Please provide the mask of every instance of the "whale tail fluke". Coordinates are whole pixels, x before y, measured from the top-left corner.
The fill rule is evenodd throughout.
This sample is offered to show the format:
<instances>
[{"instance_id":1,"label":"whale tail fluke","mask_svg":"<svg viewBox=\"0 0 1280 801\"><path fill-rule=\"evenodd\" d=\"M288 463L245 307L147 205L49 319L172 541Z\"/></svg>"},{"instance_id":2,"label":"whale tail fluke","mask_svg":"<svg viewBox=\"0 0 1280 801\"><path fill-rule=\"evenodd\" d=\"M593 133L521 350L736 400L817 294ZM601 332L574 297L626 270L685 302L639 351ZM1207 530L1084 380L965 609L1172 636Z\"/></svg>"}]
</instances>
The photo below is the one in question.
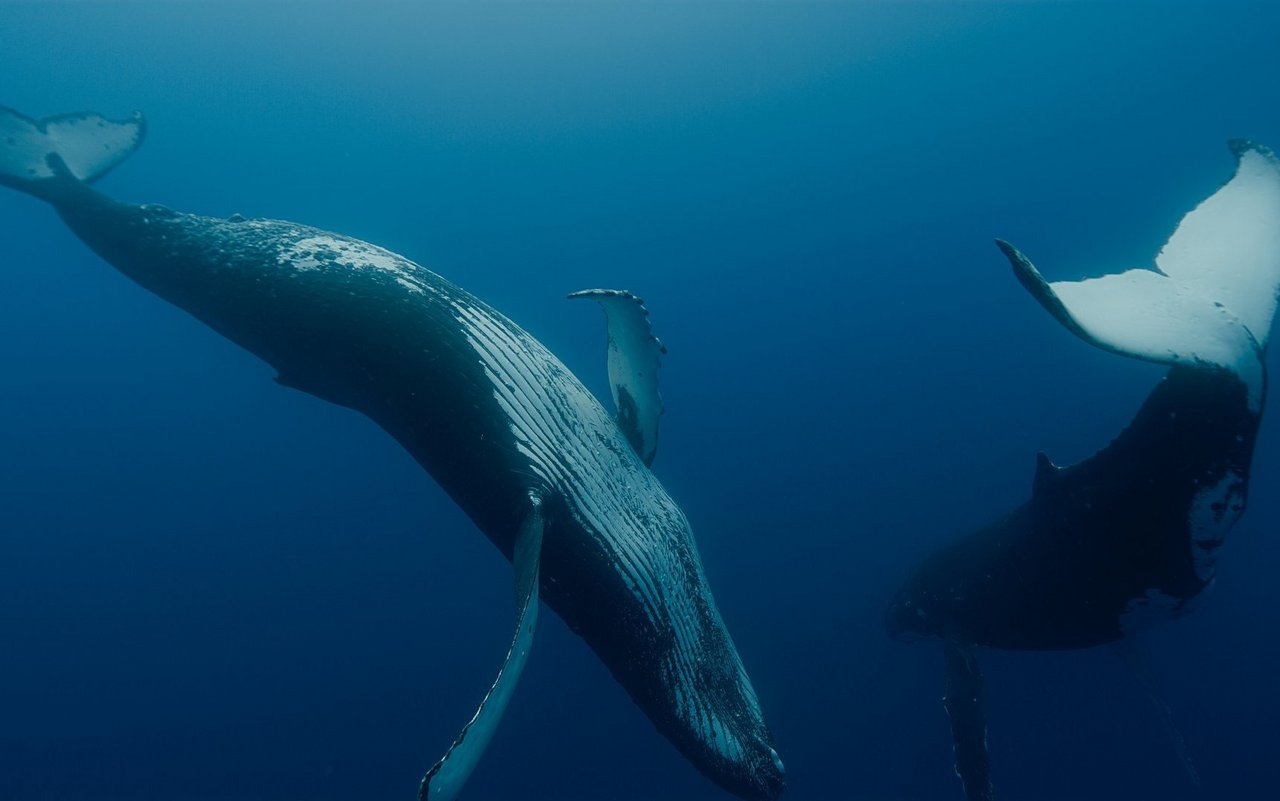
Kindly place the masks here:
<instances>
[{"instance_id":1,"label":"whale tail fluke","mask_svg":"<svg viewBox=\"0 0 1280 801\"><path fill-rule=\"evenodd\" d=\"M1077 281L1047 282L1029 260L1010 244L997 240L1022 284L1066 328L1092 344L1122 354L1160 363L1228 369L1254 388L1261 379L1261 356L1267 343L1280 292L1280 161L1269 149L1242 139L1229 143L1238 163L1234 177L1184 217L1155 260L1155 269L1139 269Z\"/></svg>"},{"instance_id":2,"label":"whale tail fluke","mask_svg":"<svg viewBox=\"0 0 1280 801\"><path fill-rule=\"evenodd\" d=\"M145 122L140 112L125 120L111 120L90 112L66 114L35 120L12 109L0 105L0 184L46 199L58 184L69 177L85 183L91 183L104 175L134 152L145 136Z\"/></svg>"}]
</instances>

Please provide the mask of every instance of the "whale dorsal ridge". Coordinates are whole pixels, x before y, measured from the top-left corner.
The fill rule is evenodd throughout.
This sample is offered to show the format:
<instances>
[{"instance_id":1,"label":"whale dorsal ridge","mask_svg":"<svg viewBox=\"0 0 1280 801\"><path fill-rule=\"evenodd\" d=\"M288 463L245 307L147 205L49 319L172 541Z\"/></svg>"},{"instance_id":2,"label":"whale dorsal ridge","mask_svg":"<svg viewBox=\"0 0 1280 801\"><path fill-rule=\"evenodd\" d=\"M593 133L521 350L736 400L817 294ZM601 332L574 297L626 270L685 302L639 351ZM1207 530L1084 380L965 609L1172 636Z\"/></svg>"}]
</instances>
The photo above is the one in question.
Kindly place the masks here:
<instances>
[{"instance_id":1,"label":"whale dorsal ridge","mask_svg":"<svg viewBox=\"0 0 1280 801\"><path fill-rule=\"evenodd\" d=\"M657 376L661 355L666 353L666 348L652 332L648 312L640 298L625 290L591 289L570 293L569 298L591 298L600 303L606 314L608 338L608 371L611 393L615 404L617 424L645 465L651 464L656 453L659 419L663 411Z\"/></svg>"},{"instance_id":2,"label":"whale dorsal ridge","mask_svg":"<svg viewBox=\"0 0 1280 801\"><path fill-rule=\"evenodd\" d=\"M1033 482L1033 497L1038 496L1048 487L1050 482L1055 478L1061 468L1052 462L1048 455L1041 451L1037 453L1035 472Z\"/></svg>"}]
</instances>

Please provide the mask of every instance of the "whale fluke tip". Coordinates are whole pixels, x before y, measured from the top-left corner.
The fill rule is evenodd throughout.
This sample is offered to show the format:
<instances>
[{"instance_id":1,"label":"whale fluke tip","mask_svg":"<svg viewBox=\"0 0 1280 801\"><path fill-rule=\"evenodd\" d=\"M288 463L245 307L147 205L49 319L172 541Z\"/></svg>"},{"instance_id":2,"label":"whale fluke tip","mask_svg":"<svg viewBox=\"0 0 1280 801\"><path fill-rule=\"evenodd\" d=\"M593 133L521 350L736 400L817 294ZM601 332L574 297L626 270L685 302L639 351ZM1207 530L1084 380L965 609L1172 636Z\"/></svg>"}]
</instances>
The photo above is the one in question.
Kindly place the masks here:
<instances>
[{"instance_id":1,"label":"whale fluke tip","mask_svg":"<svg viewBox=\"0 0 1280 801\"><path fill-rule=\"evenodd\" d=\"M1006 240L999 238L995 238L994 243L1003 254L1013 263L1015 267L1020 263L1024 263L1029 265L1029 261L1016 247Z\"/></svg>"}]
</instances>

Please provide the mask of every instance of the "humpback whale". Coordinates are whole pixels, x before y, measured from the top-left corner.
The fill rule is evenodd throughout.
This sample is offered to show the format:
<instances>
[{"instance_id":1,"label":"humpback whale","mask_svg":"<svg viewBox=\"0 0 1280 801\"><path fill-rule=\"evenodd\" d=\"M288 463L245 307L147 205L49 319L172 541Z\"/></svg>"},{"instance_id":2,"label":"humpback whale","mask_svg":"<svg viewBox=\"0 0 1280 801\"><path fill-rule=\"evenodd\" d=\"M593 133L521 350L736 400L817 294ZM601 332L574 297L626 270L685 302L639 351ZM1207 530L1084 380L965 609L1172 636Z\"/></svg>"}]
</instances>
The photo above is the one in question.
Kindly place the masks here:
<instances>
[{"instance_id":1,"label":"humpback whale","mask_svg":"<svg viewBox=\"0 0 1280 801\"><path fill-rule=\"evenodd\" d=\"M188 313L273 366L279 383L365 414L398 441L515 566L516 627L506 659L476 713L420 784L420 799L442 801L456 797L493 734L530 651L541 597L585 641L661 733L712 781L744 799L774 800L784 788L784 771L753 688L709 589L688 521L649 468L655 453L661 404L656 375L663 346L651 332L647 311L638 298L617 290L587 290L570 296L598 301L606 313L609 380L618 415L612 417L552 353L506 316L439 275L397 254L346 236L279 220L207 217L112 200L89 186L138 149L146 130L141 114L121 121L83 112L36 120L0 106L0 183L48 202L84 244L138 284Z\"/></svg>"},{"instance_id":2,"label":"humpback whale","mask_svg":"<svg viewBox=\"0 0 1280 801\"><path fill-rule=\"evenodd\" d=\"M1266 394L1265 353L1280 288L1280 162L1266 147L1237 139L1229 144L1237 162L1233 177L1182 219L1151 267L1077 281L1049 281L1011 244L997 241L1019 281L1053 317L1075 335L1102 349L1170 367L1126 429L1097 453L1074 466L1058 467L1043 452L1037 456L1030 500L992 524L929 555L893 597L886 617L889 634L903 639L942 638L947 675L946 705L954 738L956 768L970 801L991 798L982 681L974 646L1035 650L1080 649L1109 643L1129 651L1133 636L1154 624L1186 614L1213 580L1220 546L1245 509L1251 459Z\"/></svg>"}]
</instances>

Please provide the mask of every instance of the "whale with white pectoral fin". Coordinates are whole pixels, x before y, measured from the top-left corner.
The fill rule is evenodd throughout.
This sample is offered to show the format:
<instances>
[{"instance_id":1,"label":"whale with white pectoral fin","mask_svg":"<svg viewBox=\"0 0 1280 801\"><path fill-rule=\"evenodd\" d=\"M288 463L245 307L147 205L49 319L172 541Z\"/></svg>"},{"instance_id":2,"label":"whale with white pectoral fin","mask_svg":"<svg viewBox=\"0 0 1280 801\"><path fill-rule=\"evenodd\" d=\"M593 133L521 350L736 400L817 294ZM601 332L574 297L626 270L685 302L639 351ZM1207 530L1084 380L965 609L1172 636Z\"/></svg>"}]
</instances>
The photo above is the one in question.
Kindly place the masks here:
<instances>
[{"instance_id":1,"label":"whale with white pectoral fin","mask_svg":"<svg viewBox=\"0 0 1280 801\"><path fill-rule=\"evenodd\" d=\"M1022 285L1065 327L1085 341L1112 352L1171 366L1127 428L1107 446L1079 464L1058 468L1043 453L1038 456L1030 500L995 523L929 556L896 594L886 618L891 636L935 636L943 640L947 673L946 707L954 736L956 768L970 801L992 798L981 678L973 647L1030 650L1078 649L1110 643L1129 659L1154 701L1190 773L1195 775L1133 638L1146 627L1185 614L1214 579L1219 547L1244 511L1253 449L1266 394L1265 353L1280 288L1280 161L1265 147L1239 140L1230 143L1238 165L1232 179L1185 216L1156 259L1155 269L1137 269L1085 280L1048 282L1014 246L998 242Z\"/></svg>"},{"instance_id":2,"label":"whale with white pectoral fin","mask_svg":"<svg viewBox=\"0 0 1280 801\"><path fill-rule=\"evenodd\" d=\"M88 246L133 280L273 365L282 384L364 413L402 444L515 566L516 632L498 676L476 713L421 783L420 798L442 801L456 797L494 733L531 648L540 597L591 647L654 725L707 777L744 799L775 799L784 787L783 770L749 678L711 595L688 523L648 466L654 457L661 404L656 373L663 346L650 332L647 312L637 297L613 289L573 293L599 301L607 314L609 380L618 410L616 421L552 353L508 318L442 277L394 253L345 236L283 221L199 216L112 200L88 186L136 150L144 135L142 116L117 121L86 113L35 120L0 106L0 183L46 200Z\"/></svg>"}]
</instances>

